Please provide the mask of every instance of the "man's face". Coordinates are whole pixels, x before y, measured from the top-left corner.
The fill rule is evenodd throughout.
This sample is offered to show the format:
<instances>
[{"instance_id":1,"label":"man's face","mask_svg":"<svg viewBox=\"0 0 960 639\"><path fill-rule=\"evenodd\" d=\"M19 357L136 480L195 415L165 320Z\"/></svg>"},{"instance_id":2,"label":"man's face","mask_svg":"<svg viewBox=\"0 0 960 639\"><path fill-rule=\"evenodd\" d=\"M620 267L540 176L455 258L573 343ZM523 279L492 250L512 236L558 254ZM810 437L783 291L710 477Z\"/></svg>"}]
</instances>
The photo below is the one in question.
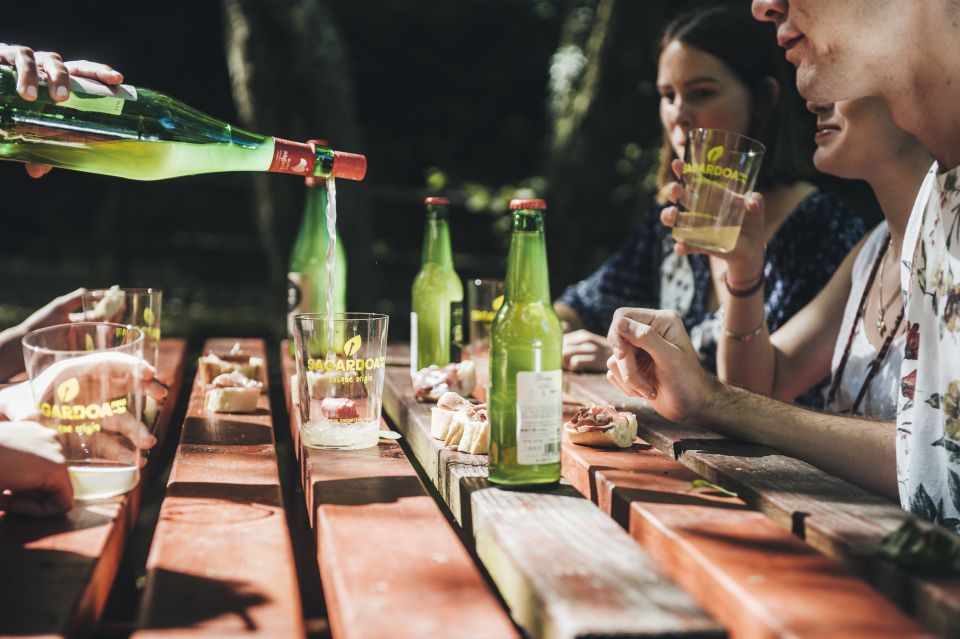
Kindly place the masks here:
<instances>
[{"instance_id":1,"label":"man's face","mask_svg":"<svg viewBox=\"0 0 960 639\"><path fill-rule=\"evenodd\" d=\"M832 102L882 94L884 75L878 65L900 58L892 48L914 46L903 31L910 19L905 15L906 7L893 0L752 0L754 18L776 24L778 44L786 50L786 59L797 67L797 83L800 93L809 100L816 102Z\"/></svg>"}]
</instances>

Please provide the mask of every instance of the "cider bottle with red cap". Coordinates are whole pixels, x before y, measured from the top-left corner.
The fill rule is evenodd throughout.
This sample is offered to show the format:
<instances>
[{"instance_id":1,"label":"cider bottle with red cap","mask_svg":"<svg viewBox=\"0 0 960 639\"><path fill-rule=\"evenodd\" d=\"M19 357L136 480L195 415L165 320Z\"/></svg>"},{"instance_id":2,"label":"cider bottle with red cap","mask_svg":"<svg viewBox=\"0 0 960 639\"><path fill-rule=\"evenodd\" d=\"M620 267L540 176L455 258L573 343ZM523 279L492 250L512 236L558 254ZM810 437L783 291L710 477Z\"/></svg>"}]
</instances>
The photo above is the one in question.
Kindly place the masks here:
<instances>
[{"instance_id":1,"label":"cider bottle with red cap","mask_svg":"<svg viewBox=\"0 0 960 639\"><path fill-rule=\"evenodd\" d=\"M411 373L431 365L443 365L460 361L463 342L463 289L461 281L454 268L448 219L449 199L442 197L429 197L424 200L426 208L426 222L423 243L421 265L412 287L411 340Z\"/></svg>"},{"instance_id":2,"label":"cider bottle with red cap","mask_svg":"<svg viewBox=\"0 0 960 639\"><path fill-rule=\"evenodd\" d=\"M491 329L489 414L491 433L489 453L489 478L492 483L517 486L557 483L560 478L560 443L562 423L562 330L560 321L553 309L549 285L543 215L547 205L541 199L515 199L510 202L513 217L504 300L494 319Z\"/></svg>"},{"instance_id":3,"label":"cider bottle with red cap","mask_svg":"<svg viewBox=\"0 0 960 639\"><path fill-rule=\"evenodd\" d=\"M70 76L70 96L64 101L55 101L42 89L34 101L26 101L18 95L16 71L10 66L0 65L0 159L46 164L69 169L139 180L156 180L205 173L239 171L267 171L322 178L332 177L362 180L367 169L364 156L249 132L207 115L174 98L147 88L128 85L107 86L90 79Z\"/></svg>"}]
</instances>

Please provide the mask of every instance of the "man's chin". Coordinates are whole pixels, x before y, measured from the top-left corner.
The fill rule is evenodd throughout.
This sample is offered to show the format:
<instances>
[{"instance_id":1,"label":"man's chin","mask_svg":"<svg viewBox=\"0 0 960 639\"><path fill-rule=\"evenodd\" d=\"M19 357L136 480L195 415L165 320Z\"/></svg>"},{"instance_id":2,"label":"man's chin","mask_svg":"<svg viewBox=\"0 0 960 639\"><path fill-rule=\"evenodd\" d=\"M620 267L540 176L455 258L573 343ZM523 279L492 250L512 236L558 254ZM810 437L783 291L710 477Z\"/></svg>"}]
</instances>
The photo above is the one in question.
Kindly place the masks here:
<instances>
[{"instance_id":1,"label":"man's chin","mask_svg":"<svg viewBox=\"0 0 960 639\"><path fill-rule=\"evenodd\" d=\"M816 103L831 103L865 97L869 94L865 92L858 92L857 82L838 81L842 78L838 75L824 72L811 63L803 63L797 69L796 79L798 92L805 100Z\"/></svg>"}]
</instances>

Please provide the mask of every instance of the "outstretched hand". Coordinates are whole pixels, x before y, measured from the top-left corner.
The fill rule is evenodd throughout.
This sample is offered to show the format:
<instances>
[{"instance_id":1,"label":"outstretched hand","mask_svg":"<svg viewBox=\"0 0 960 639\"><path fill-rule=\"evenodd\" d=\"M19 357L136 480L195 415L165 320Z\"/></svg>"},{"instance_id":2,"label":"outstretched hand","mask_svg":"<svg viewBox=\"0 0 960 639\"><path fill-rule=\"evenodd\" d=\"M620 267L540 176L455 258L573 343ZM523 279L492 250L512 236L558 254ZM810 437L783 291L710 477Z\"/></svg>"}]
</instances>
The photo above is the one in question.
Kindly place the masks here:
<instances>
[{"instance_id":1,"label":"outstretched hand","mask_svg":"<svg viewBox=\"0 0 960 639\"><path fill-rule=\"evenodd\" d=\"M61 514L73 507L73 492L62 451L54 430L35 423L25 422L0 422L0 511L38 516Z\"/></svg>"}]
</instances>

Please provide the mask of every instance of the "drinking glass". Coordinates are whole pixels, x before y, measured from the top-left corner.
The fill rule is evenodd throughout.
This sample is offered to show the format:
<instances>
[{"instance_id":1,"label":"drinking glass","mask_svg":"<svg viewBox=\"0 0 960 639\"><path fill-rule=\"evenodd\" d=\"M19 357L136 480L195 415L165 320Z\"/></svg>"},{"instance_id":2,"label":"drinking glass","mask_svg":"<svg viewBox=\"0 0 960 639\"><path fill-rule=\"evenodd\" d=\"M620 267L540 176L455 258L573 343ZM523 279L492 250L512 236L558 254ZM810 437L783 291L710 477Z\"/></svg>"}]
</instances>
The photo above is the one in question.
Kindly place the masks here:
<instances>
[{"instance_id":1,"label":"drinking glass","mask_svg":"<svg viewBox=\"0 0 960 639\"><path fill-rule=\"evenodd\" d=\"M150 288L125 288L113 287L108 289L93 289L86 292L82 299L85 321L117 323L135 326L144 333L144 359L156 368L161 331L162 290Z\"/></svg>"},{"instance_id":2,"label":"drinking glass","mask_svg":"<svg viewBox=\"0 0 960 639\"><path fill-rule=\"evenodd\" d=\"M306 445L319 448L347 450L371 447L378 444L385 370L388 323L388 315L364 313L341 313L330 316L323 314L301 314L294 316L294 333L298 391L301 417L301 439Z\"/></svg>"},{"instance_id":3,"label":"drinking glass","mask_svg":"<svg viewBox=\"0 0 960 639\"><path fill-rule=\"evenodd\" d=\"M673 238L681 239L694 248L722 253L730 252L736 245L744 213L745 197L754 188L765 150L764 145L753 139L727 131L699 128L689 131L684 157L683 181L688 197L683 203L686 210L681 210L672 232Z\"/></svg>"},{"instance_id":4,"label":"drinking glass","mask_svg":"<svg viewBox=\"0 0 960 639\"><path fill-rule=\"evenodd\" d=\"M467 357L475 362L477 374L477 382L480 387L485 387L489 378L489 366L490 332L493 319L503 302L504 288L504 281L497 279L470 279L467 286L468 312L468 346L466 350Z\"/></svg>"},{"instance_id":5,"label":"drinking glass","mask_svg":"<svg viewBox=\"0 0 960 639\"><path fill-rule=\"evenodd\" d=\"M139 479L140 444L150 435L140 420L142 391L141 387L144 335L138 328L118 324L84 322L55 326L28 333L22 341L26 369L39 422L57 431L66 461L75 497L79 499L99 499L125 493L136 485Z\"/></svg>"}]
</instances>

